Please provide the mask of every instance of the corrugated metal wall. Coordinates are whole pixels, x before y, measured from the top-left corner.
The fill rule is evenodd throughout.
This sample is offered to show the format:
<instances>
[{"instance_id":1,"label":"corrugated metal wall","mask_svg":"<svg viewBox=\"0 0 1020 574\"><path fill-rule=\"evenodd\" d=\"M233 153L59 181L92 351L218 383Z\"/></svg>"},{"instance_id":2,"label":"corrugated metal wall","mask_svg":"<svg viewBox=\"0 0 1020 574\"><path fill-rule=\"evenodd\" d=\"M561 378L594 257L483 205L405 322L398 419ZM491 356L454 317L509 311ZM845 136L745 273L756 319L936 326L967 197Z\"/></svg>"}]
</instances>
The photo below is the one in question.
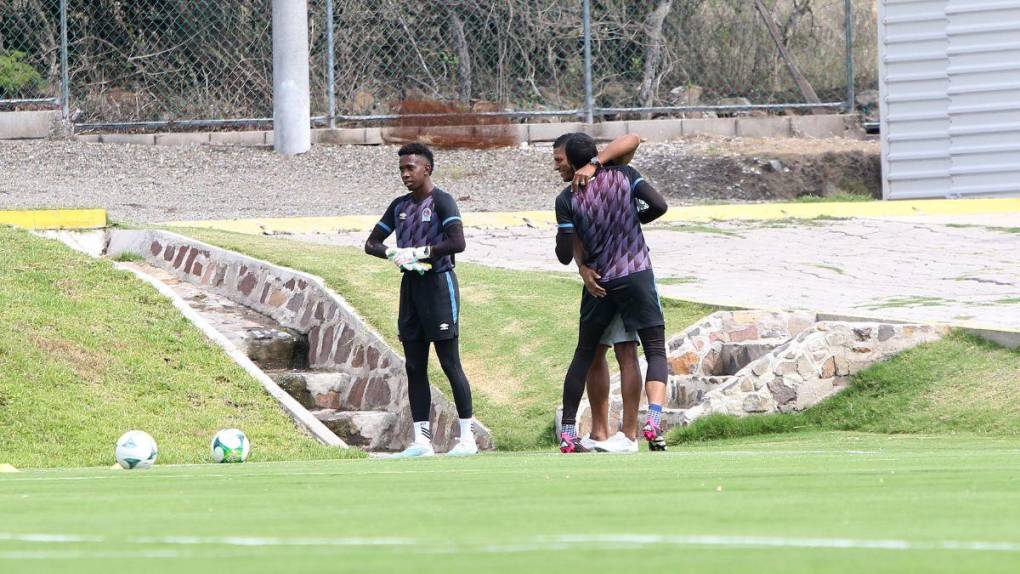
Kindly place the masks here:
<instances>
[{"instance_id":1,"label":"corrugated metal wall","mask_svg":"<svg viewBox=\"0 0 1020 574\"><path fill-rule=\"evenodd\" d=\"M887 199L970 196L1020 195L1020 0L882 0L880 7L879 43L882 110L882 140L884 195Z\"/></svg>"}]
</instances>

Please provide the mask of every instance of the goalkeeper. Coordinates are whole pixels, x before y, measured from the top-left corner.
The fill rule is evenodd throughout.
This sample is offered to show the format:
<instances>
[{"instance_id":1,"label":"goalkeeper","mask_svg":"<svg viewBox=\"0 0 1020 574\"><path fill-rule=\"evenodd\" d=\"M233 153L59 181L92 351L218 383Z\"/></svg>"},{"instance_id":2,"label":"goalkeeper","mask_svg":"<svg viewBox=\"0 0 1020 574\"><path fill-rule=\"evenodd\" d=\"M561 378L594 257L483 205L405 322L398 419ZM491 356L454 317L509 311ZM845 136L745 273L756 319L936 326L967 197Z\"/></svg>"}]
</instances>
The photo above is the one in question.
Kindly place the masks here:
<instances>
[{"instance_id":1,"label":"goalkeeper","mask_svg":"<svg viewBox=\"0 0 1020 574\"><path fill-rule=\"evenodd\" d=\"M454 268L454 255L465 250L463 227L455 199L431 183L434 161L431 150L423 144L411 143L398 150L400 178L410 192L395 199L389 206L365 243L365 253L390 260L402 271L398 325L398 332L405 355L409 398L414 430L414 442L397 456L417 457L434 455L430 423L431 397L427 371L430 342L434 346L441 366L451 385L460 423L460 438L448 454L458 456L477 454L477 448L472 427L472 403L470 387L459 358L458 326L459 290ZM396 247L388 247L382 243L391 233L396 233Z\"/></svg>"}]
</instances>

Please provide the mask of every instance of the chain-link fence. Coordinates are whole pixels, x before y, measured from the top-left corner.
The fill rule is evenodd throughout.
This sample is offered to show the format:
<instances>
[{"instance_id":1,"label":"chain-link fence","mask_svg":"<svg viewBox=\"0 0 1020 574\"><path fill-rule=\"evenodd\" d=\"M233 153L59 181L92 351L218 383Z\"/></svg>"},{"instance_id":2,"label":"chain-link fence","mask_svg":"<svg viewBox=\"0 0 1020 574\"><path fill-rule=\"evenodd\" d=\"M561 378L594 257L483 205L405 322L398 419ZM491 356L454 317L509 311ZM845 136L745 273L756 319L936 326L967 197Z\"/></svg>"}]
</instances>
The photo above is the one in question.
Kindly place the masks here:
<instances>
[{"instance_id":1,"label":"chain-link fence","mask_svg":"<svg viewBox=\"0 0 1020 574\"><path fill-rule=\"evenodd\" d=\"M61 49L60 0L4 0L0 10L0 103L6 107L48 103L56 104L60 93L61 69L60 65Z\"/></svg>"},{"instance_id":2,"label":"chain-link fence","mask_svg":"<svg viewBox=\"0 0 1020 574\"><path fill-rule=\"evenodd\" d=\"M837 108L849 100L846 0L464 0L405 2L392 0L309 0L312 113L318 123L386 120L409 110L472 111L493 114L627 117L640 114L703 111L729 106L787 107L801 105ZM272 115L272 0L1 0L0 5L0 100L49 99L61 96L61 5L66 3L67 33L66 52L70 119L83 128L267 123ZM851 20L861 39L854 51L857 81L869 85L875 77L873 0L853 0ZM589 5L591 35L585 38L584 4ZM591 62L585 59L586 38L590 44ZM409 102L429 102L427 106L408 106ZM326 14L332 14L332 36Z\"/></svg>"}]
</instances>

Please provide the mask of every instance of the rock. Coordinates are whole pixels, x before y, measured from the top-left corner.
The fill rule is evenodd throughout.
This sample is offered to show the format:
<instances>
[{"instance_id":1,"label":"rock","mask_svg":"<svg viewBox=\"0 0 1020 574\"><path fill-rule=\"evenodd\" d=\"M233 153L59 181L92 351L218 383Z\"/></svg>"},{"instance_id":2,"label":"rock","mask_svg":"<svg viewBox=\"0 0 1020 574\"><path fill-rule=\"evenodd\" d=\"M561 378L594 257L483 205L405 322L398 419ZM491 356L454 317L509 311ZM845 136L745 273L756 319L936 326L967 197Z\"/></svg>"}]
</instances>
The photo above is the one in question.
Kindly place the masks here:
<instances>
[{"instance_id":1,"label":"rock","mask_svg":"<svg viewBox=\"0 0 1020 574\"><path fill-rule=\"evenodd\" d=\"M883 342L893 337L895 333L895 328L890 325L882 325L879 327L878 338L879 342Z\"/></svg>"},{"instance_id":2,"label":"rock","mask_svg":"<svg viewBox=\"0 0 1020 574\"><path fill-rule=\"evenodd\" d=\"M691 84L674 87L670 91L672 104L678 106L698 106L701 102L701 97L703 93L703 87L696 85Z\"/></svg>"},{"instance_id":3,"label":"rock","mask_svg":"<svg viewBox=\"0 0 1020 574\"><path fill-rule=\"evenodd\" d=\"M836 365L834 357L829 357L824 363L821 370L820 378L825 379L833 378L836 374Z\"/></svg>"},{"instance_id":4,"label":"rock","mask_svg":"<svg viewBox=\"0 0 1020 574\"><path fill-rule=\"evenodd\" d=\"M670 374L677 375L688 375L694 373L700 361L700 357L696 354L691 352L687 352L677 357L671 357L668 362L670 369Z\"/></svg>"},{"instance_id":5,"label":"rock","mask_svg":"<svg viewBox=\"0 0 1020 574\"><path fill-rule=\"evenodd\" d=\"M371 450L398 450L402 445L402 441L397 434L392 432L397 419L397 414L380 411L343 411L339 412L326 411L316 416L331 430L343 439L349 445L362 447Z\"/></svg>"},{"instance_id":6,"label":"rock","mask_svg":"<svg viewBox=\"0 0 1020 574\"><path fill-rule=\"evenodd\" d=\"M837 356L835 359L835 369L836 375L841 376L845 376L850 374L850 366L849 362L845 357L841 356Z\"/></svg>"},{"instance_id":7,"label":"rock","mask_svg":"<svg viewBox=\"0 0 1020 574\"><path fill-rule=\"evenodd\" d=\"M802 356L797 362L797 373L804 378L808 378L814 376L816 372L815 368L811 361L806 356Z\"/></svg>"},{"instance_id":8,"label":"rock","mask_svg":"<svg viewBox=\"0 0 1020 574\"><path fill-rule=\"evenodd\" d=\"M797 394L796 389L786 384L782 378L777 378L768 384L768 389L772 394L774 399L778 405L785 405L796 400Z\"/></svg>"},{"instance_id":9,"label":"rock","mask_svg":"<svg viewBox=\"0 0 1020 574\"><path fill-rule=\"evenodd\" d=\"M768 168L771 172L780 173L784 170L784 166L781 161L773 159L774 160L769 160L767 164Z\"/></svg>"},{"instance_id":10,"label":"rock","mask_svg":"<svg viewBox=\"0 0 1020 574\"><path fill-rule=\"evenodd\" d=\"M747 413L757 413L766 412L770 409L769 400L756 393L752 393L745 396L742 405L742 410Z\"/></svg>"},{"instance_id":11,"label":"rock","mask_svg":"<svg viewBox=\"0 0 1020 574\"><path fill-rule=\"evenodd\" d=\"M854 328L853 332L858 341L866 341L872 337L872 328Z\"/></svg>"}]
</instances>

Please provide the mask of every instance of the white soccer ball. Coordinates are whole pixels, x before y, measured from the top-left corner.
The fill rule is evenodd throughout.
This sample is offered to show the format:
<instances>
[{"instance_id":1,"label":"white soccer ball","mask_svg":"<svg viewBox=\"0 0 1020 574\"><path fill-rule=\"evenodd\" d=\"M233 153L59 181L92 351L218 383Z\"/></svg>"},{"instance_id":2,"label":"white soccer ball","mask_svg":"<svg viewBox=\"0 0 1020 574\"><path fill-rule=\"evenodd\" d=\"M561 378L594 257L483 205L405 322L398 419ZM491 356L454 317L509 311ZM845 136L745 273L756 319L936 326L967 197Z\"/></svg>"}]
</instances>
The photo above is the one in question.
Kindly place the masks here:
<instances>
[{"instance_id":1,"label":"white soccer ball","mask_svg":"<svg viewBox=\"0 0 1020 574\"><path fill-rule=\"evenodd\" d=\"M244 433L237 429L230 428L221 430L213 437L211 444L211 457L214 462L221 463L240 463L245 462L248 457L250 450L250 442Z\"/></svg>"},{"instance_id":2,"label":"white soccer ball","mask_svg":"<svg viewBox=\"0 0 1020 574\"><path fill-rule=\"evenodd\" d=\"M148 433L138 430L132 430L122 435L117 441L115 451L115 457L119 465L125 469L144 469L151 468L157 459L158 453L156 442Z\"/></svg>"}]
</instances>

